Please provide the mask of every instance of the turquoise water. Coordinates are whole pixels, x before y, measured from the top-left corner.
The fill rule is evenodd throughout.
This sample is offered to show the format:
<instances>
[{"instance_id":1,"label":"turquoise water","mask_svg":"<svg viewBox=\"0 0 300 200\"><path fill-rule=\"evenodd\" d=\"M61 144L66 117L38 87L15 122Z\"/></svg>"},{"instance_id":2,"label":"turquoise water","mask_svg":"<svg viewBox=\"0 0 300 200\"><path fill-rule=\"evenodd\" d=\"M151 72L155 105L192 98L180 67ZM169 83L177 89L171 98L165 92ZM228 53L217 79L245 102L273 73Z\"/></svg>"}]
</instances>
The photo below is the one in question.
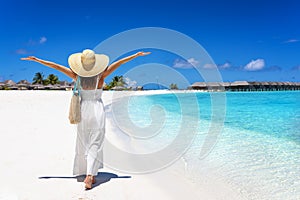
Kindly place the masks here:
<instances>
[{"instance_id":1,"label":"turquoise water","mask_svg":"<svg viewBox=\"0 0 300 200\"><path fill-rule=\"evenodd\" d=\"M254 92L226 93L226 100L225 104L226 112L224 126L212 151L207 157L199 160L199 153L211 124L212 114L211 110L212 106L210 93L184 94L171 94L131 97L128 110L129 117L136 126L146 127L153 123L153 117L159 117L150 112L153 106L164 111L163 124L159 133L148 140L149 146L153 147L152 151L158 148L165 148L174 138L182 126L189 127L188 123L183 124L179 122L186 116L190 119L192 128L196 130L196 137L189 149L182 158L185 164L184 174L189 177L192 181L199 182L210 179L220 180L229 184L247 199L299 199L300 194L300 92L290 91L292 92ZM195 120L200 119L199 123L195 126ZM213 107L218 109L217 104Z\"/></svg>"},{"instance_id":2,"label":"turquoise water","mask_svg":"<svg viewBox=\"0 0 300 200\"><path fill-rule=\"evenodd\" d=\"M225 126L239 128L264 134L270 135L274 137L288 139L300 143L300 92L291 92L260 92L226 93L226 107ZM181 113L183 107L188 107L196 104L193 102L185 101L186 105L181 105L180 99L187 98L196 94L163 94L165 95L157 95L136 97L130 105L133 107L128 110L134 110L132 117L133 121L138 122L137 124L141 126L146 126L150 124L151 120L149 115L145 115L145 113L149 113L152 106L155 105L160 105L169 113L168 117L178 117ZM196 93L198 102L200 119L206 120L210 121L212 113L211 108L211 97L209 93ZM196 114L191 109L188 114L192 117ZM144 115L140 118L140 114ZM141 113L139 111L144 111Z\"/></svg>"}]
</instances>

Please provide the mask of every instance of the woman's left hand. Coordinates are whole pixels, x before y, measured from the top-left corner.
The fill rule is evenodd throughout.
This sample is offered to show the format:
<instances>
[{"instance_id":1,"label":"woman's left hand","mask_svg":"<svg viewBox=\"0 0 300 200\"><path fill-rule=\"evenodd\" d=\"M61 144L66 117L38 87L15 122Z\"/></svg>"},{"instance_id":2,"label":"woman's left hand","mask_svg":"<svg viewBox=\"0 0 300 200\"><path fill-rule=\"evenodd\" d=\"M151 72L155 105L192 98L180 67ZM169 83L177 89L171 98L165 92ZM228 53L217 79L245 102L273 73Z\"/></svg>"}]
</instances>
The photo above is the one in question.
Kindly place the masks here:
<instances>
[{"instance_id":1,"label":"woman's left hand","mask_svg":"<svg viewBox=\"0 0 300 200\"><path fill-rule=\"evenodd\" d=\"M39 60L35 57L33 56L27 56L29 57L21 58L21 60L35 61Z\"/></svg>"}]
</instances>

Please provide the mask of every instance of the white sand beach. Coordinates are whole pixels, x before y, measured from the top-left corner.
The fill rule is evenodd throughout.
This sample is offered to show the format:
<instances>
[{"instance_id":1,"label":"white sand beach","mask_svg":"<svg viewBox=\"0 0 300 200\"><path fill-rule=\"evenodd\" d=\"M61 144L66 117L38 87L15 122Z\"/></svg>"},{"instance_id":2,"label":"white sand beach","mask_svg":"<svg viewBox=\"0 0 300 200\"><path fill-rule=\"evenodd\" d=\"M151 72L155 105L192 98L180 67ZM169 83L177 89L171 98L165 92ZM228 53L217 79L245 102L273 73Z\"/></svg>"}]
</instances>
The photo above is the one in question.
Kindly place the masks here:
<instances>
[{"instance_id":1,"label":"white sand beach","mask_svg":"<svg viewBox=\"0 0 300 200\"><path fill-rule=\"evenodd\" d=\"M226 200L243 199L238 192L233 190L227 185L220 182L213 182L208 179L203 181L202 185L196 184L179 174L172 166L156 173L139 175L123 173L113 170L106 166L100 170L96 179L97 182L94 188L88 191L84 191L84 184L72 176L72 172L76 134L76 127L68 122L68 111L71 92L63 91L0 91L0 138L0 175L1 179L0 186L0 200L52 200L59 199L90 200L94 199L115 200L133 200L148 199L179 200L183 199L194 200L202 199L209 200ZM148 92L120 92L120 96L131 94L135 95L144 94L164 93L164 91ZM112 93L108 91L103 93L103 101L105 105L111 103ZM113 123L107 123L107 135L113 128Z\"/></svg>"}]
</instances>

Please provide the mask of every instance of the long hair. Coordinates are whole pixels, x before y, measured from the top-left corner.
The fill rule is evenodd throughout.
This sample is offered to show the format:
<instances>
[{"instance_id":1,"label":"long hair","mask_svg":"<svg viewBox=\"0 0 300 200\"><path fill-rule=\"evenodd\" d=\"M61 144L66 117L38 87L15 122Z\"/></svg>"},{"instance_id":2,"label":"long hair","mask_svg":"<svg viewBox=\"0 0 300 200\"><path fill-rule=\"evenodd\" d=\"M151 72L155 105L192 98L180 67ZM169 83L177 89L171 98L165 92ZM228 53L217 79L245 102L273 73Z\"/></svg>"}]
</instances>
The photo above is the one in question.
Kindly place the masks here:
<instances>
[{"instance_id":1,"label":"long hair","mask_svg":"<svg viewBox=\"0 0 300 200\"><path fill-rule=\"evenodd\" d=\"M100 75L102 74L91 77L80 77L80 84L82 89L87 90L92 90L97 89L98 84L100 76L102 76Z\"/></svg>"}]
</instances>

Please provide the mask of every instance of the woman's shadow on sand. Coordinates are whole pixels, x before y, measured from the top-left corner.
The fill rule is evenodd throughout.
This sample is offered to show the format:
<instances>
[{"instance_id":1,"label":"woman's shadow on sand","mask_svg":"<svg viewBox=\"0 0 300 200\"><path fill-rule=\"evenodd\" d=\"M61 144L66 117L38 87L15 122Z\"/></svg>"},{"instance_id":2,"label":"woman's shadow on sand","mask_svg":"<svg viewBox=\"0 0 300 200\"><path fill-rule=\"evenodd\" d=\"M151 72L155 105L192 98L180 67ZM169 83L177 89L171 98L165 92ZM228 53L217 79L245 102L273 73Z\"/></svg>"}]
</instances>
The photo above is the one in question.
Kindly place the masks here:
<instances>
[{"instance_id":1,"label":"woman's shadow on sand","mask_svg":"<svg viewBox=\"0 0 300 200\"><path fill-rule=\"evenodd\" d=\"M106 172L98 172L97 176L95 178L97 183L93 184L93 188L94 188L104 183L108 182L113 178L131 178L131 176L118 176L117 174ZM77 182L83 182L85 178L85 176L83 175L81 176L70 177L64 176L49 176L39 177L39 179L72 179L77 179Z\"/></svg>"}]
</instances>

